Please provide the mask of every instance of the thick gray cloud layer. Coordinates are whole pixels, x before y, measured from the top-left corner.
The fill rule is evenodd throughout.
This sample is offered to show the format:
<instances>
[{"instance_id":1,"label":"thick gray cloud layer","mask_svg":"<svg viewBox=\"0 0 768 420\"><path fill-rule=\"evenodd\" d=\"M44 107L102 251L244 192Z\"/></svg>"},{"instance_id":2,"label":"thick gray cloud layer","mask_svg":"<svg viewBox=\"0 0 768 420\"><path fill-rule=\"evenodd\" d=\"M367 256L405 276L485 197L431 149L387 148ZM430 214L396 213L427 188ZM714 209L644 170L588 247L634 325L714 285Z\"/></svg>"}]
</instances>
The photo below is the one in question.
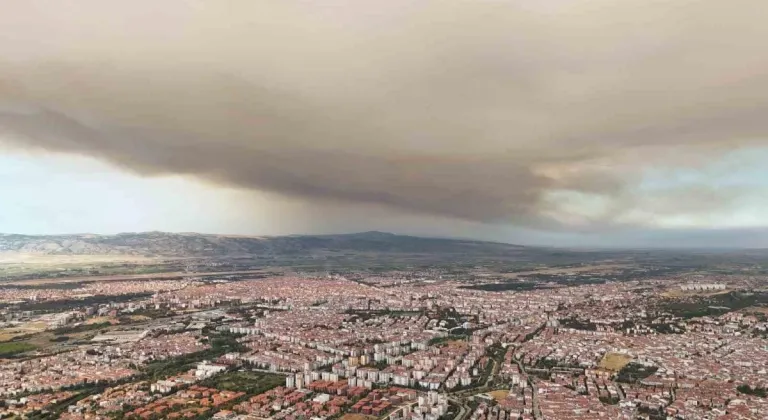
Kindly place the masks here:
<instances>
[{"instance_id":1,"label":"thick gray cloud layer","mask_svg":"<svg viewBox=\"0 0 768 420\"><path fill-rule=\"evenodd\" d=\"M471 220L538 226L650 223L649 217L698 214L703 204L729 203L735 193L703 185L653 196L636 188L643 172L651 167L693 167L707 163L726 151L768 143L768 26L764 25L762 1L547 0L350 1L179 0L151 1L62 0L55 2L6 2L0 24L0 138L25 147L95 156L144 175L189 174L219 183L313 199L376 203L405 210ZM638 206L646 213L632 216Z\"/></svg>"}]
</instances>

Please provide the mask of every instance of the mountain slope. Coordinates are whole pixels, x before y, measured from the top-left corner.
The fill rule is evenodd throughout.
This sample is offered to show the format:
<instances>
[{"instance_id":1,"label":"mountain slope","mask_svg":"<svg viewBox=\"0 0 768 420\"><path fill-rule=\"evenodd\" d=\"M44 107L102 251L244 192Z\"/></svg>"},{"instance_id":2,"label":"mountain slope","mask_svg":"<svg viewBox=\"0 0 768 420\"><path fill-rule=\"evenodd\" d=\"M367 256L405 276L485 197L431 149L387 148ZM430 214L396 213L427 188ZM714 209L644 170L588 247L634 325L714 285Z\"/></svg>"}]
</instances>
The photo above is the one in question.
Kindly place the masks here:
<instances>
[{"instance_id":1,"label":"mountain slope","mask_svg":"<svg viewBox=\"0 0 768 420\"><path fill-rule=\"evenodd\" d=\"M416 237L377 232L331 235L301 235L266 237L211 235L188 233L181 234L158 232L126 233L114 235L49 235L41 236L0 234L0 252L13 252L55 255L143 255L173 257L191 257L235 255L283 255L343 253L404 253L484 255L508 256L518 253L528 248L515 245L477 241Z\"/></svg>"}]
</instances>

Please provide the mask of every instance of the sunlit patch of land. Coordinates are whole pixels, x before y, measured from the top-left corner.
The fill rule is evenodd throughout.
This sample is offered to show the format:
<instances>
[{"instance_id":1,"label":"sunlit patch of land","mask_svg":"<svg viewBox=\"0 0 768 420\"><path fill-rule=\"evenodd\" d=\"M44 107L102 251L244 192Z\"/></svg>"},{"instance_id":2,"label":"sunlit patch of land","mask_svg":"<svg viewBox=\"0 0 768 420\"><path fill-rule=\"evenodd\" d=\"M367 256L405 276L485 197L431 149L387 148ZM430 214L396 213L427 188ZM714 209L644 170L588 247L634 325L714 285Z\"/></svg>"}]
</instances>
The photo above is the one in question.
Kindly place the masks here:
<instances>
[{"instance_id":1,"label":"sunlit patch of land","mask_svg":"<svg viewBox=\"0 0 768 420\"><path fill-rule=\"evenodd\" d=\"M39 322L29 322L20 324L16 326L0 329L0 342L7 341L11 340L17 337L38 333L44 331L46 328L46 323L37 321Z\"/></svg>"},{"instance_id":2,"label":"sunlit patch of land","mask_svg":"<svg viewBox=\"0 0 768 420\"><path fill-rule=\"evenodd\" d=\"M449 341L444 342L445 346L453 348L460 348L467 347L467 342L463 340L451 340Z\"/></svg>"},{"instance_id":3,"label":"sunlit patch of land","mask_svg":"<svg viewBox=\"0 0 768 420\"><path fill-rule=\"evenodd\" d=\"M223 272L170 272L160 273L130 274L99 276L85 276L54 278L40 278L25 280L16 280L4 282L3 285L33 285L56 284L104 281L118 281L152 279L172 279L180 277L207 277L233 275L262 274L271 271L266 269L260 270L231 271Z\"/></svg>"},{"instance_id":4,"label":"sunlit patch of land","mask_svg":"<svg viewBox=\"0 0 768 420\"><path fill-rule=\"evenodd\" d=\"M614 371L619 371L625 366L630 363L633 358L626 354L610 352L604 356L599 365L599 367L607 370Z\"/></svg>"},{"instance_id":5,"label":"sunlit patch of land","mask_svg":"<svg viewBox=\"0 0 768 420\"><path fill-rule=\"evenodd\" d=\"M7 252L0 252L0 278L11 281L15 278L27 278L37 275L49 277L68 277L80 275L87 275L90 270L95 270L102 274L137 274L164 271L165 260L150 257L123 255L50 255L29 253Z\"/></svg>"},{"instance_id":6,"label":"sunlit patch of land","mask_svg":"<svg viewBox=\"0 0 768 420\"><path fill-rule=\"evenodd\" d=\"M376 420L377 418L378 417L368 415L349 413L347 413L340 418L340 420Z\"/></svg>"},{"instance_id":7,"label":"sunlit patch of land","mask_svg":"<svg viewBox=\"0 0 768 420\"><path fill-rule=\"evenodd\" d=\"M0 252L0 264L15 265L47 265L51 266L62 265L75 265L105 263L115 263L119 262L134 263L145 263L158 262L158 258L142 256L120 255L53 255L29 253L9 252Z\"/></svg>"},{"instance_id":8,"label":"sunlit patch of land","mask_svg":"<svg viewBox=\"0 0 768 420\"><path fill-rule=\"evenodd\" d=\"M34 354L51 354L72 349L74 345L91 339L98 334L123 328L116 318L110 317L97 317L78 325L71 325L59 328L52 328L46 322L36 321L0 330L0 358L14 356Z\"/></svg>"},{"instance_id":9,"label":"sunlit patch of land","mask_svg":"<svg viewBox=\"0 0 768 420\"><path fill-rule=\"evenodd\" d=\"M498 402L500 402L506 399L509 393L509 390L495 390L488 393Z\"/></svg>"},{"instance_id":10,"label":"sunlit patch of land","mask_svg":"<svg viewBox=\"0 0 768 420\"><path fill-rule=\"evenodd\" d=\"M119 322L116 318L112 317L104 316L100 317L94 317L87 320L85 322L86 325L100 324L107 323L115 324Z\"/></svg>"},{"instance_id":11,"label":"sunlit patch of land","mask_svg":"<svg viewBox=\"0 0 768 420\"><path fill-rule=\"evenodd\" d=\"M768 307L756 306L752 306L742 310L742 312L747 313L759 313L763 314L768 315Z\"/></svg>"}]
</instances>

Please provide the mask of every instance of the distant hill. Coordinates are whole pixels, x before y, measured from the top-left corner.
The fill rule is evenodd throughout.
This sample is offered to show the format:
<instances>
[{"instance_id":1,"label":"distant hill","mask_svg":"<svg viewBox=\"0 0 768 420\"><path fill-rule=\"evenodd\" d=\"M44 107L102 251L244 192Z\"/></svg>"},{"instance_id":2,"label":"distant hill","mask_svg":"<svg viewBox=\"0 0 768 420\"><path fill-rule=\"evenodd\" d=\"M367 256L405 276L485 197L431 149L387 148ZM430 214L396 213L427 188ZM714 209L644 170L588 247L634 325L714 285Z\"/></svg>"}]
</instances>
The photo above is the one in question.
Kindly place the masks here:
<instances>
[{"instance_id":1,"label":"distant hill","mask_svg":"<svg viewBox=\"0 0 768 420\"><path fill-rule=\"evenodd\" d=\"M110 235L75 234L71 235L45 235L41 236L10 234L0 234L0 252L12 252L54 255L138 255L172 257L204 257L261 255L272 256L348 254L354 253L433 254L448 255L453 254L510 257L530 249L522 246L499 243L465 240L416 237L379 232L327 235L300 235L265 237L233 236L184 233L146 232Z\"/></svg>"}]
</instances>

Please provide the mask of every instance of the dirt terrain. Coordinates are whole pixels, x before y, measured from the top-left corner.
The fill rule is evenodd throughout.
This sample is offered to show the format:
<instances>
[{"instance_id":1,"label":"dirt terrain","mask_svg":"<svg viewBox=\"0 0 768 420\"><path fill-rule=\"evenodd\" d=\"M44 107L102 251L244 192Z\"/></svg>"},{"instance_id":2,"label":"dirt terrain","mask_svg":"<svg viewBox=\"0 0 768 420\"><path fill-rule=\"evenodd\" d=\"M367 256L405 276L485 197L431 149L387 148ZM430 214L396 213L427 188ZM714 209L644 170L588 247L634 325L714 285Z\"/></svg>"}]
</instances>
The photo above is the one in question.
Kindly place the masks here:
<instances>
[{"instance_id":1,"label":"dirt terrain","mask_svg":"<svg viewBox=\"0 0 768 420\"><path fill-rule=\"evenodd\" d=\"M604 356L599 365L601 368L617 372L621 370L625 366L631 362L632 357L628 355L620 353L615 353L609 352Z\"/></svg>"}]
</instances>

